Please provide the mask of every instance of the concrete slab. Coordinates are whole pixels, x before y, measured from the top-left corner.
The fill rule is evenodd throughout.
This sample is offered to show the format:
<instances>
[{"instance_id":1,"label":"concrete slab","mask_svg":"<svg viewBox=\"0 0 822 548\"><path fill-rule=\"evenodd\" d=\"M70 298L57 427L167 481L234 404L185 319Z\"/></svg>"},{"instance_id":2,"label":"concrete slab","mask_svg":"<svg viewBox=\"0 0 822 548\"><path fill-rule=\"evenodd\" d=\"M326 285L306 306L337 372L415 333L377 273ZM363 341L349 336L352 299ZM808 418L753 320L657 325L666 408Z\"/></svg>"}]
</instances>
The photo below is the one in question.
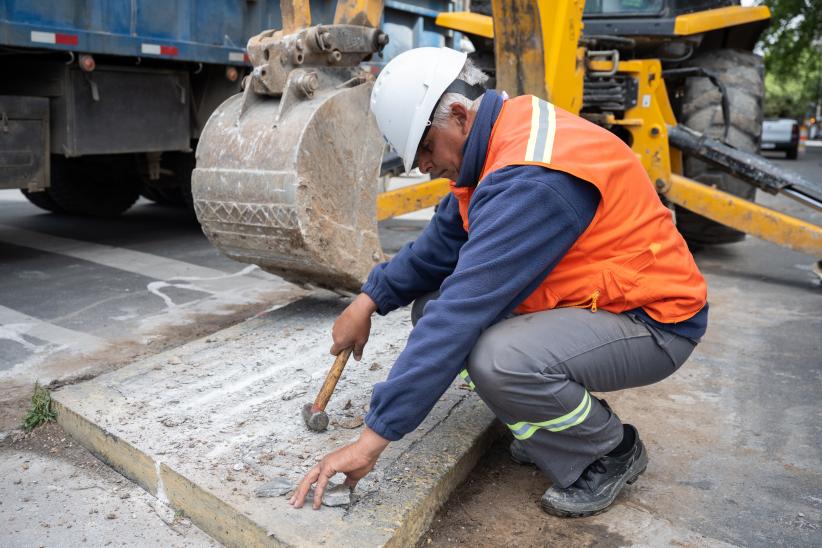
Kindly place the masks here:
<instances>
[{"instance_id":1,"label":"concrete slab","mask_svg":"<svg viewBox=\"0 0 822 548\"><path fill-rule=\"evenodd\" d=\"M114 468L184 514L211 536L230 546L372 546L413 544L427 527L436 509L465 477L496 433L492 415L476 396L455 382L419 429L400 442L391 444L372 473L359 484L348 507L294 510L283 496L257 498L256 489L280 478L295 484L324 453L358 437L374 383L383 380L404 344L411 327L407 310L375 318L364 361L349 363L328 408L332 427L324 434L309 433L300 416L301 406L315 396L333 360L329 353L331 323L347 302L340 299L312 297L85 383L66 387L54 394L60 424L71 435Z\"/></svg>"}]
</instances>

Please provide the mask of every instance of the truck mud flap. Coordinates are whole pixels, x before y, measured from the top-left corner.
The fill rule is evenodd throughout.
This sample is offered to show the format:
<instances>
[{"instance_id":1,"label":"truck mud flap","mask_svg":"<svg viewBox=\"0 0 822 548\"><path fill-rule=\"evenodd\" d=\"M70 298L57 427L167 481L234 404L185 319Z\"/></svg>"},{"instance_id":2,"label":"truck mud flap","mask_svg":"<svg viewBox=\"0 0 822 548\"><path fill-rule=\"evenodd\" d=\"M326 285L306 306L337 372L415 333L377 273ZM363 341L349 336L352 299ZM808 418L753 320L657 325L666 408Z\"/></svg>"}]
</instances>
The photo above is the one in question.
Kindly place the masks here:
<instances>
[{"instance_id":1,"label":"truck mud flap","mask_svg":"<svg viewBox=\"0 0 822 548\"><path fill-rule=\"evenodd\" d=\"M16 96L0 96L0 189L19 188L32 192L43 191L49 184L49 102L48 98Z\"/></svg>"}]
</instances>

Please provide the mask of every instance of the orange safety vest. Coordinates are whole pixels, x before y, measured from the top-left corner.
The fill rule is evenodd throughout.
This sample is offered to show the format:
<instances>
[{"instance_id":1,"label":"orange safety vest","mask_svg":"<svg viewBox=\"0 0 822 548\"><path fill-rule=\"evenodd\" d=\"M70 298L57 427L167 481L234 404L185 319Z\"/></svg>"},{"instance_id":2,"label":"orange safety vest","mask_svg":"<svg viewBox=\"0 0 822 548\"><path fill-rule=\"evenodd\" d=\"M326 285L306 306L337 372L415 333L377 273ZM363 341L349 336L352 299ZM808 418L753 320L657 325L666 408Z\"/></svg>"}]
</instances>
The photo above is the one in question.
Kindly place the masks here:
<instances>
[{"instance_id":1,"label":"orange safety vest","mask_svg":"<svg viewBox=\"0 0 822 548\"><path fill-rule=\"evenodd\" d=\"M706 304L707 285L684 241L673 224L671 213L661 202L646 172L630 148L611 132L530 95L506 100L493 128L480 181L490 173L510 165L538 165L567 173L595 185L601 194L599 206L589 226L540 285L514 312L522 314L562 307L600 308L615 313L642 307L651 318L663 323L679 322L691 318ZM465 229L469 231L468 206L475 187L457 187L452 181L452 190L459 202L459 208Z\"/></svg>"}]
</instances>

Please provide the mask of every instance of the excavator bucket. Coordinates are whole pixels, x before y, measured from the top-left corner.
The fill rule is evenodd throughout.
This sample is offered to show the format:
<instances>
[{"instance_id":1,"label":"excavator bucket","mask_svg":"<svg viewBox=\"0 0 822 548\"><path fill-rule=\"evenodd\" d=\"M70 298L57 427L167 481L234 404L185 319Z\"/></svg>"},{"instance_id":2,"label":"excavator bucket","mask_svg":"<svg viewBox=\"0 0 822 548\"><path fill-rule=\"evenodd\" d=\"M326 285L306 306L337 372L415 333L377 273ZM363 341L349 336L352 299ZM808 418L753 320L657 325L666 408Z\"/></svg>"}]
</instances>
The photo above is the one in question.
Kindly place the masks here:
<instances>
[{"instance_id":1,"label":"excavator bucket","mask_svg":"<svg viewBox=\"0 0 822 548\"><path fill-rule=\"evenodd\" d=\"M376 197L384 144L368 105L374 77L358 65L385 46L388 37L375 27L379 17L372 2L339 2L334 25L311 26L307 4L283 1L283 30L265 32L249 40L248 51L254 70L245 80L243 92L228 99L213 112L201 135L196 153L197 163L191 181L196 214L205 234L222 253L238 261L254 264L297 284L323 287L337 291L357 291L374 264L384 259L377 232Z\"/></svg>"}]
</instances>

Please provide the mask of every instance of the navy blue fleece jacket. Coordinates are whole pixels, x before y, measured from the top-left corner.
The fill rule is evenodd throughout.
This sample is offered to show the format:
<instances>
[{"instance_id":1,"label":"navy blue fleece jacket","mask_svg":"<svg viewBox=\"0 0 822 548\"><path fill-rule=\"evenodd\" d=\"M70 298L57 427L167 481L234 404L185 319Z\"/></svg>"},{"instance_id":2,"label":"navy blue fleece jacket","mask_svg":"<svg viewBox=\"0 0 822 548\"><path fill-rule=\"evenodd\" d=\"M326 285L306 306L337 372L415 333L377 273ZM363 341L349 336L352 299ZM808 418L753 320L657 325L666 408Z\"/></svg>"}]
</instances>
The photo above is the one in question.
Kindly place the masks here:
<instances>
[{"instance_id":1,"label":"navy blue fleece jacket","mask_svg":"<svg viewBox=\"0 0 822 548\"><path fill-rule=\"evenodd\" d=\"M441 201L432 220L417 240L406 245L390 261L375 266L362 290L376 302L379 314L385 314L429 292L440 290L440 296L426 305L425 313L410 334L407 344L384 382L375 385L365 423L382 437L393 441L399 439L419 425L459 372L482 332L507 315L536 289L592 221L601 197L594 186L568 174L538 166L509 166L487 175L472 196L469 207L470 239L463 227L456 199L451 193ZM503 98L490 90L484 96L464 148L458 186L476 186L481 172L491 131L502 106ZM685 335L697 339L704 333L708 306L702 312L672 331L685 330Z\"/></svg>"}]
</instances>

